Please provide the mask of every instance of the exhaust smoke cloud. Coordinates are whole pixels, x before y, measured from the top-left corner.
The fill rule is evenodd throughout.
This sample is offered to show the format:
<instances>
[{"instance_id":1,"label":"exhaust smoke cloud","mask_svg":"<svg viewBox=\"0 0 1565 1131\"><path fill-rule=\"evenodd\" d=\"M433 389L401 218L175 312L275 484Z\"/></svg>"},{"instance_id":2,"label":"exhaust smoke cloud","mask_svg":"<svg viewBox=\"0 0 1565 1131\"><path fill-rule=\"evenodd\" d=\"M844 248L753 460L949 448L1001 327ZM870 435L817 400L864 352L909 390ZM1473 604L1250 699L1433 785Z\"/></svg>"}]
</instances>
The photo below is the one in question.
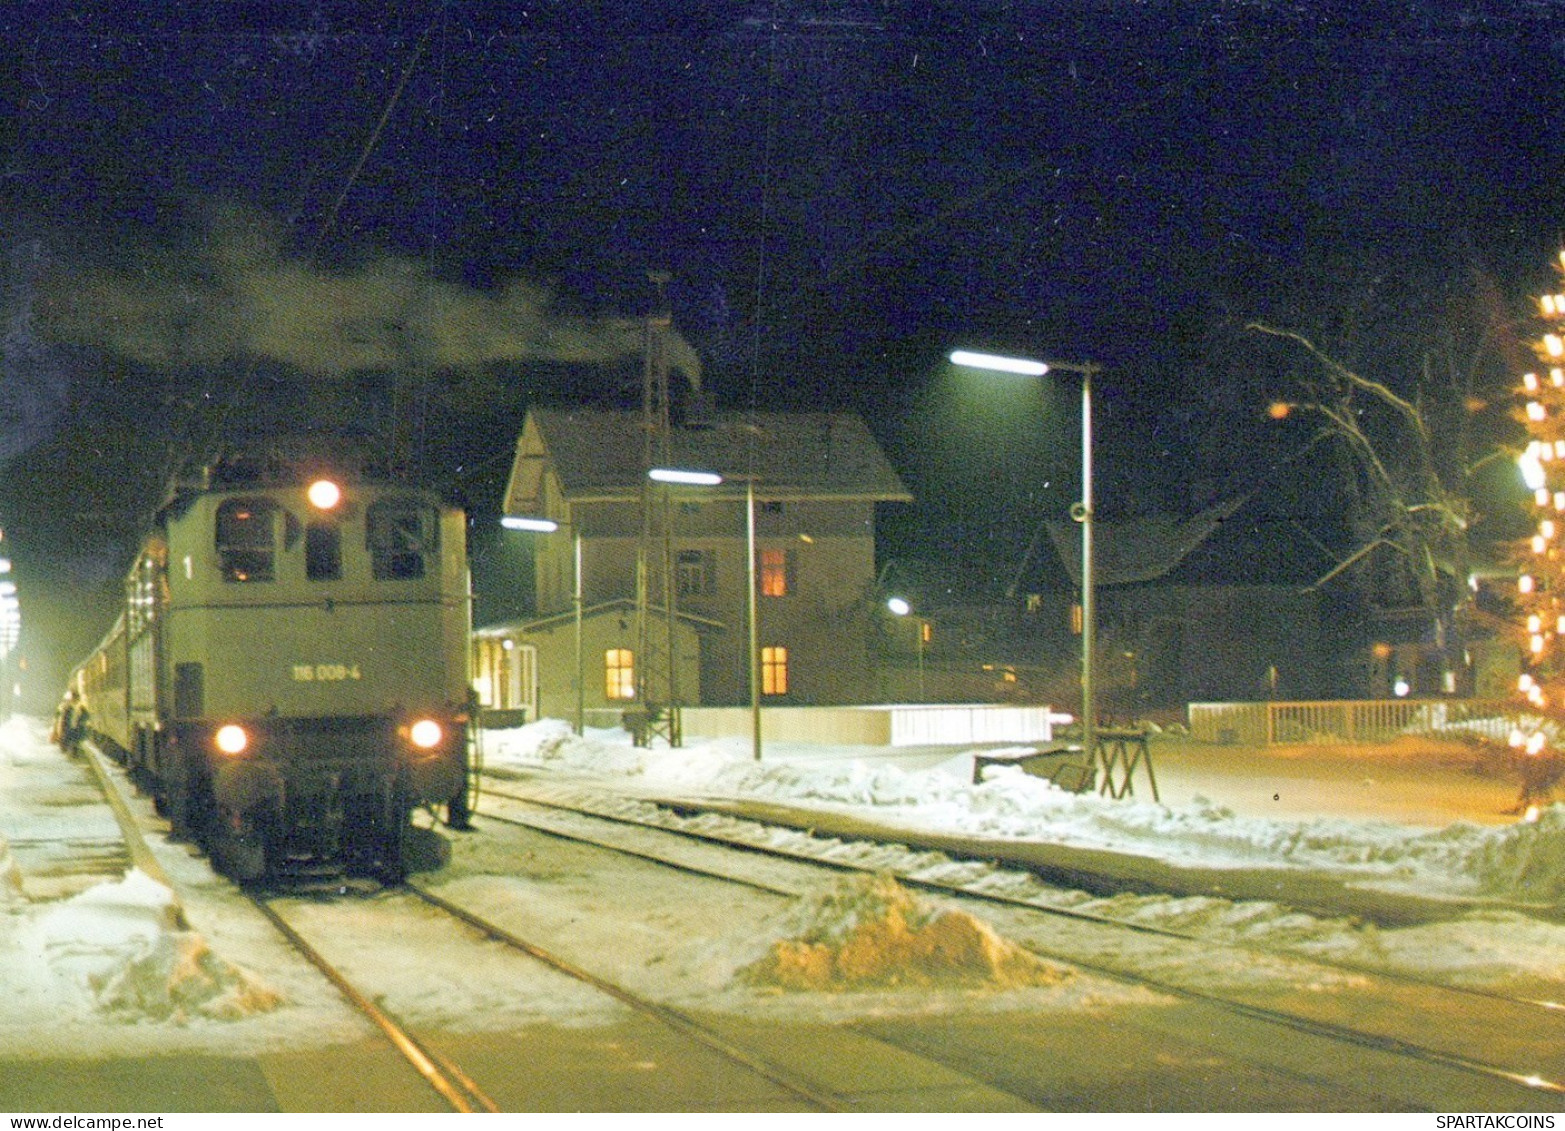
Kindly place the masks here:
<instances>
[{"instance_id":1,"label":"exhaust smoke cloud","mask_svg":"<svg viewBox=\"0 0 1565 1131\"><path fill-rule=\"evenodd\" d=\"M436 278L422 262L387 254L350 269L330 271L285 254L271 224L245 211L219 210L194 249L148 251L131 266L72 268L60 263L41 281L37 315L38 328L60 342L93 346L155 368L211 367L238 361L265 359L329 379L364 371L470 368L505 362L603 363L638 354L644 349L644 320L636 317L603 317L562 312L548 287L519 277L494 290L481 290ZM694 349L671 328L666 336L671 366L699 387L700 361Z\"/></svg>"}]
</instances>

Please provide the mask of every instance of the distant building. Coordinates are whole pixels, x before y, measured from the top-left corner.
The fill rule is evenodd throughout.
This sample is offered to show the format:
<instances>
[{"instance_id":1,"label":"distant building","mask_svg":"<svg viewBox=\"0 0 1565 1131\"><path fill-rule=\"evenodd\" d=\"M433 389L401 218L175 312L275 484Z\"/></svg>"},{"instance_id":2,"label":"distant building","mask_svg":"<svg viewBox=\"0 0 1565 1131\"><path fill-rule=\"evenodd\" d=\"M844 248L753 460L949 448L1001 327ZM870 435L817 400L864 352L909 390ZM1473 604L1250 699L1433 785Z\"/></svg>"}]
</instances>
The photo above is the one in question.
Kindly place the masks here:
<instances>
[{"instance_id":1,"label":"distant building","mask_svg":"<svg viewBox=\"0 0 1565 1131\"><path fill-rule=\"evenodd\" d=\"M537 644L539 668L560 654L560 633L573 632L578 567L583 609L616 611L601 626L640 619L632 640L594 633L584 648L585 690L590 707L630 706L640 688L648 704L740 705L750 696L747 550L753 513L761 690L767 703L859 704L878 698L873 650L880 613L876 599L875 510L880 503L912 500L860 418L852 413L718 413L700 427L677 427L649 436L638 412L585 409L534 409L524 422L505 496L506 515L549 518L560 525L556 534L516 534L533 541L536 624L509 626L512 649ZM647 480L649 465L721 473L720 486L666 486ZM686 638L698 643L694 678L668 659L670 639L679 657ZM540 672L540 684L558 686L558 680Z\"/></svg>"},{"instance_id":2,"label":"distant building","mask_svg":"<svg viewBox=\"0 0 1565 1131\"><path fill-rule=\"evenodd\" d=\"M1315 587L1333 563L1291 523L1251 508L1249 495L1223 501L1195 515L1095 522L1094 569L1097 609L1099 698L1106 715L1130 718L1144 711L1206 700L1316 699L1342 694L1343 642L1327 633L1327 608L1333 596ZM1047 555L1029 577L1031 615L1037 620L1045 651L1060 652L1072 638L1079 656L1081 556L1080 525L1060 521L1047 526L1054 555Z\"/></svg>"}]
</instances>

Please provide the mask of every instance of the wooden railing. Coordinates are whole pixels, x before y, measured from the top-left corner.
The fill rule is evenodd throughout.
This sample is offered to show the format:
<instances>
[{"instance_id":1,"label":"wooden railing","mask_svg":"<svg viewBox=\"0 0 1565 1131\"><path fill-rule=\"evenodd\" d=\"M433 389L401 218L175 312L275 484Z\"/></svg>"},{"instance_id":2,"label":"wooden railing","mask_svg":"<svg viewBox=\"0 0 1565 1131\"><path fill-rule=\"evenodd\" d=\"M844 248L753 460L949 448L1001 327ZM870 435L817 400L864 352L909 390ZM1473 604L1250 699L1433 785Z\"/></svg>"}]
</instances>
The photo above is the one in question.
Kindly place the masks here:
<instances>
[{"instance_id":1,"label":"wooden railing","mask_svg":"<svg viewBox=\"0 0 1565 1131\"><path fill-rule=\"evenodd\" d=\"M1197 740L1227 744L1270 745L1292 743L1380 742L1404 735L1428 736L1469 734L1504 743L1521 712L1515 702L1465 699L1395 699L1385 700L1280 701L1241 703L1191 703L1188 707L1190 734Z\"/></svg>"}]
</instances>

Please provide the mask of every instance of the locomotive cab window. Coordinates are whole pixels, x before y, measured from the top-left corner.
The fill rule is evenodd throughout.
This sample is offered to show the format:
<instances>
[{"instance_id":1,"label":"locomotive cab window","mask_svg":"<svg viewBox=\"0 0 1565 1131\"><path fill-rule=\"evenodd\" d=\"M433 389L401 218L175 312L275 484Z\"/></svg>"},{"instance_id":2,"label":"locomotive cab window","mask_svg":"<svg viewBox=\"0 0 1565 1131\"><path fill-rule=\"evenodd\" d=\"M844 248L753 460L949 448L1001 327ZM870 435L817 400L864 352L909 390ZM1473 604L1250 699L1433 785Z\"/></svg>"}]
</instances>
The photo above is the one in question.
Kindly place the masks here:
<instances>
[{"instance_id":1,"label":"locomotive cab window","mask_svg":"<svg viewBox=\"0 0 1565 1131\"><path fill-rule=\"evenodd\" d=\"M373 576L377 580L410 580L424 577L427 569L427 557L436 550L438 527L434 510L415 500L383 500L369 506L367 517L367 538L372 561Z\"/></svg>"},{"instance_id":2,"label":"locomotive cab window","mask_svg":"<svg viewBox=\"0 0 1565 1131\"><path fill-rule=\"evenodd\" d=\"M275 579L277 544L277 506L272 500L236 498L227 500L219 506L216 516L215 541L221 574L225 581L239 583L271 581Z\"/></svg>"}]
</instances>

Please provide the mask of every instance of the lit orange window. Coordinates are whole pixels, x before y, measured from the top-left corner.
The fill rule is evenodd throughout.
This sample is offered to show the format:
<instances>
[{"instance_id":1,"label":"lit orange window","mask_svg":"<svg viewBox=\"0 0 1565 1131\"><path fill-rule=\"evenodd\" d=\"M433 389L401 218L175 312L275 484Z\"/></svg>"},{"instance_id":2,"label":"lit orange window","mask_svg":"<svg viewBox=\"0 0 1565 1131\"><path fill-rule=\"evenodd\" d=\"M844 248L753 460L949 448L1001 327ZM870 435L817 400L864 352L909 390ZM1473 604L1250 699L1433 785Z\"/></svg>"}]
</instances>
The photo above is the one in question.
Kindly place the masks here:
<instances>
[{"instance_id":1,"label":"lit orange window","mask_svg":"<svg viewBox=\"0 0 1565 1131\"><path fill-rule=\"evenodd\" d=\"M634 652L627 649L611 649L605 652L605 695L608 700L630 700L635 698Z\"/></svg>"},{"instance_id":2,"label":"lit orange window","mask_svg":"<svg viewBox=\"0 0 1565 1131\"><path fill-rule=\"evenodd\" d=\"M762 647L761 654L761 669L762 691L764 695L782 695L788 692L788 652L786 647Z\"/></svg>"},{"instance_id":3,"label":"lit orange window","mask_svg":"<svg viewBox=\"0 0 1565 1131\"><path fill-rule=\"evenodd\" d=\"M788 554L786 550L762 548L759 552L759 588L761 596L772 597L787 596L789 588Z\"/></svg>"}]
</instances>

